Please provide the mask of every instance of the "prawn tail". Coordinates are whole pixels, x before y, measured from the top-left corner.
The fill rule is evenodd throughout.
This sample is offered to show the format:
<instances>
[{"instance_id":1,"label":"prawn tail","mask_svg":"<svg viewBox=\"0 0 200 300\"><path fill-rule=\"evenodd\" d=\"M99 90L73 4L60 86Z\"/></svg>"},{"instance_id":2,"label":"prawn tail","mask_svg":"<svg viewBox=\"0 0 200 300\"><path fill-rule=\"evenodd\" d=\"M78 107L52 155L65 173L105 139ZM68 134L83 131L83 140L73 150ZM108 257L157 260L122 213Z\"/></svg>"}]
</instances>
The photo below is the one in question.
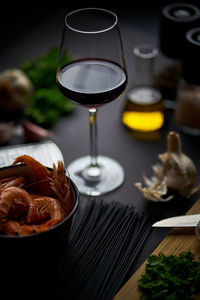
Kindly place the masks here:
<instances>
[{"instance_id":1,"label":"prawn tail","mask_svg":"<svg viewBox=\"0 0 200 300\"><path fill-rule=\"evenodd\" d=\"M54 191L58 198L61 204L61 205L64 209L64 210L67 214L72 210L73 206L73 204L70 195L71 192L70 187L70 183L68 179L66 177L64 166L62 162L63 161L58 161L58 163L57 168L55 164L53 164L53 177L52 177L50 182L51 188Z\"/></svg>"}]
</instances>

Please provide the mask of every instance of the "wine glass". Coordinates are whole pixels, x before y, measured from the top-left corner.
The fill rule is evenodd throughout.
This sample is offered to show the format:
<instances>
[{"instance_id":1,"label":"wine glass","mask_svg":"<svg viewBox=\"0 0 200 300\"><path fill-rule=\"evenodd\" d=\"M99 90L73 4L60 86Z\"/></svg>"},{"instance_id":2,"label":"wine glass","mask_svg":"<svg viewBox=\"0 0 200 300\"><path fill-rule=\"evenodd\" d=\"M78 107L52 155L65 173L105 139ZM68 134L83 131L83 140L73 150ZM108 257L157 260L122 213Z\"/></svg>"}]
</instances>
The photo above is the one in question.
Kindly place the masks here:
<instances>
[{"instance_id":1,"label":"wine glass","mask_svg":"<svg viewBox=\"0 0 200 300\"><path fill-rule=\"evenodd\" d=\"M118 19L115 13L106 9L98 8L83 8L68 13L65 19L63 32L59 55L59 59L56 80L58 87L63 94L72 101L81 105L89 111L90 137L90 155L79 158L69 164L67 168L71 178L77 185L81 194L93 196L98 196L114 190L122 184L124 180L124 173L123 169L118 162L105 156L98 155L97 138L97 114L99 107L116 99L124 91L127 81L127 76L123 51L122 43L118 26Z\"/></svg>"}]
</instances>

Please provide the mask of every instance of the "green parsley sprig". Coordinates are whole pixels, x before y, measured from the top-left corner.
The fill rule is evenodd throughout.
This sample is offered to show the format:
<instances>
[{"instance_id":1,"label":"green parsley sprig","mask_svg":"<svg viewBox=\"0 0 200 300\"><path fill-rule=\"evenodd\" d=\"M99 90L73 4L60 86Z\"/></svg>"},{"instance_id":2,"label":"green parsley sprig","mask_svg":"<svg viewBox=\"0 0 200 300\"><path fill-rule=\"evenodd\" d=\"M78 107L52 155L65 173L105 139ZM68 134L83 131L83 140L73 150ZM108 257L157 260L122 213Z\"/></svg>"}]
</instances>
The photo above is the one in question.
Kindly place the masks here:
<instances>
[{"instance_id":1,"label":"green parsley sprig","mask_svg":"<svg viewBox=\"0 0 200 300\"><path fill-rule=\"evenodd\" d=\"M141 300L162 300L191 300L195 299L194 296L197 292L200 292L200 257L195 261L193 253L189 252L182 252L178 255L171 255L167 256L162 253L158 255L150 255L147 259L145 273L139 278L138 287L141 294Z\"/></svg>"},{"instance_id":2,"label":"green parsley sprig","mask_svg":"<svg viewBox=\"0 0 200 300\"><path fill-rule=\"evenodd\" d=\"M40 125L47 127L54 125L58 118L67 113L71 112L75 108L75 104L65 98L62 94L58 89L56 83L56 75L57 65L59 50L57 47L52 48L46 53L33 60L24 61L20 67L26 74L32 82L34 87L34 91L33 96L29 99L26 114L31 120ZM67 53L65 53L65 61L69 60Z\"/></svg>"}]
</instances>

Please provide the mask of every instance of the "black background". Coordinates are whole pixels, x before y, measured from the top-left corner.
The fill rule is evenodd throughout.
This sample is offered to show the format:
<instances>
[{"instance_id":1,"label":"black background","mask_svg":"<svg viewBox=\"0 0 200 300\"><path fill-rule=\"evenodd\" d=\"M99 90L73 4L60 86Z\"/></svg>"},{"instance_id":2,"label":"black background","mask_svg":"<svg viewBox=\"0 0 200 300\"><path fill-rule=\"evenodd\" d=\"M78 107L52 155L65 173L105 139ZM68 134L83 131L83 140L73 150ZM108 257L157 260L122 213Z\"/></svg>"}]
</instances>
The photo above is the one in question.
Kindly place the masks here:
<instances>
[{"instance_id":1,"label":"black background","mask_svg":"<svg viewBox=\"0 0 200 300\"><path fill-rule=\"evenodd\" d=\"M0 13L0 71L10 68L16 68L23 59L36 57L46 51L53 46L59 46L64 18L67 12L75 8L91 6L107 8L111 9L118 14L129 78L129 87L134 71L134 64L132 50L137 43L151 43L159 48L159 24L161 7L170 1L124 1L116 6L100 1L85 1L77 4L73 1L61 2L57 1L46 3L41 1L40 3L34 2L25 2L20 7L15 3L5 3ZM153 222L166 217L185 213L196 199L198 194L191 199L183 199L177 195L173 201L165 203L152 203L144 199L134 186L134 182L141 181L144 171L149 177L152 173L151 165L158 162L157 155L166 151L166 135L171 130L176 130L180 133L184 152L192 158L200 175L200 146L199 139L185 134L181 132L174 121L173 112L166 110L166 119L161 138L155 141L146 141L133 138L121 123L121 115L126 91L119 99L101 108L99 112L99 153L116 159L124 167L126 179L123 185L115 191L102 197L106 202L117 201L135 206L137 210L145 212ZM61 118L52 129L55 133L57 143L63 153L66 165L75 158L89 154L89 129L88 112L83 108L78 106L72 115ZM133 272L155 248L169 231L164 229L153 229L139 258L134 267ZM86 197L82 196L80 205L84 205ZM197 5L200 1L189 1ZM15 139L12 143L24 141Z\"/></svg>"}]
</instances>

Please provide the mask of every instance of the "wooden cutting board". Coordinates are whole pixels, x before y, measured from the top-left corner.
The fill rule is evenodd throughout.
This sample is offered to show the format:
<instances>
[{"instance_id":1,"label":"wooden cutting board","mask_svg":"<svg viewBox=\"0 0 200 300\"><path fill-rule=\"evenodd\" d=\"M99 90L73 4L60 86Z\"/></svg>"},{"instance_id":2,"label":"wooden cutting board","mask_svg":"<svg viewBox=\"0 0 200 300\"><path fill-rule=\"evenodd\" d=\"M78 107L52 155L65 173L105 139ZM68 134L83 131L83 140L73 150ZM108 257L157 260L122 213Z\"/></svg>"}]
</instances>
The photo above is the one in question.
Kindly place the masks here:
<instances>
[{"instance_id":1,"label":"wooden cutting board","mask_svg":"<svg viewBox=\"0 0 200 300\"><path fill-rule=\"evenodd\" d=\"M171 232L160 244L154 251L155 252L151 253L156 255L162 252L166 255L174 254L178 255L182 251L191 251L196 257L200 256L200 241L196 236L194 228L174 228ZM113 300L139 300L140 295L138 289L138 280L145 271L146 260L140 267L127 282L116 295ZM192 207L187 213L188 214L200 213L200 198ZM195 300L200 300L200 295L198 294Z\"/></svg>"}]
</instances>

